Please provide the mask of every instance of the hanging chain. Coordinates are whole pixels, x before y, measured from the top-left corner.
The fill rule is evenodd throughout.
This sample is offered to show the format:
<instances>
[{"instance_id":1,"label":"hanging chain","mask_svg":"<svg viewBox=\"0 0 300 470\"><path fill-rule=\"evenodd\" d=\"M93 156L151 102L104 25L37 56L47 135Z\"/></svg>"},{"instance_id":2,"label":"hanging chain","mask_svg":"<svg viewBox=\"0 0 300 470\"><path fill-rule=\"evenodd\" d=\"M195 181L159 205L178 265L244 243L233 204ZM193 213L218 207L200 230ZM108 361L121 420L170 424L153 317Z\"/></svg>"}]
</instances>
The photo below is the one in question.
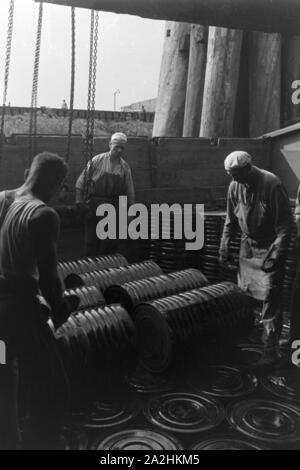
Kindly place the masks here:
<instances>
[{"instance_id":1,"label":"hanging chain","mask_svg":"<svg viewBox=\"0 0 300 470\"><path fill-rule=\"evenodd\" d=\"M67 150L66 155L66 161L69 162L71 149L72 126L73 126L74 97L75 83L75 77L76 55L76 18L75 7L71 7L71 19L72 41L71 64L71 76L70 99L69 123L68 132Z\"/></svg>"},{"instance_id":2,"label":"hanging chain","mask_svg":"<svg viewBox=\"0 0 300 470\"><path fill-rule=\"evenodd\" d=\"M8 83L10 67L11 52L12 44L13 27L14 19L14 6L15 2L14 0L10 0L8 20L7 36L6 47L5 72L4 77L4 83L3 100L1 120L0 137L0 162L1 162L3 150L4 138L4 132L5 116L6 106L8 87Z\"/></svg>"},{"instance_id":3,"label":"hanging chain","mask_svg":"<svg viewBox=\"0 0 300 470\"><path fill-rule=\"evenodd\" d=\"M88 83L88 98L87 113L85 150L86 158L86 163L90 163L93 157L94 147L95 110L95 99L96 93L97 71L98 47L99 17L99 12L92 10L91 13L91 23L90 46L89 78ZM93 169L91 163L87 172L87 165L84 177L84 200L88 199L89 195L89 188L91 181Z\"/></svg>"},{"instance_id":4,"label":"hanging chain","mask_svg":"<svg viewBox=\"0 0 300 470\"><path fill-rule=\"evenodd\" d=\"M33 82L32 89L31 108L30 112L29 141L29 162L30 164L36 152L36 145L37 123L37 102L38 88L39 70L40 60L41 38L42 31L43 9L43 2L39 2L39 10L37 31L35 53L34 63Z\"/></svg>"}]
</instances>

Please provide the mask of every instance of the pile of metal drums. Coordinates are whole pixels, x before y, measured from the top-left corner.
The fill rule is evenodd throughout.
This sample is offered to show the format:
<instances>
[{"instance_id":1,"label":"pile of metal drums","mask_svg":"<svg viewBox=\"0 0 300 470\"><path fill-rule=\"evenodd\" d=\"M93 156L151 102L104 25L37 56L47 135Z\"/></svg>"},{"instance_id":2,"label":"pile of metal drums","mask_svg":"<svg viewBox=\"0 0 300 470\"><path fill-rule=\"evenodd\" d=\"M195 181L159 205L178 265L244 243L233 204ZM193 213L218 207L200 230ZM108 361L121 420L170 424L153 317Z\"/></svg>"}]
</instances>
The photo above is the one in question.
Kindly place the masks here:
<instances>
[{"instance_id":1,"label":"pile of metal drums","mask_svg":"<svg viewBox=\"0 0 300 470\"><path fill-rule=\"evenodd\" d=\"M193 267L197 267L197 259L193 251L186 251L186 243L190 241L185 237L185 231L183 215L183 207L176 203L177 208L178 209L170 213L169 222L167 218L163 218L158 221L151 211L151 217L149 217L149 233L150 237L149 252L149 258L154 261L162 268L163 272L168 273L177 270L181 270ZM195 228L195 208L191 212L191 219ZM176 233L181 233L180 237L176 236Z\"/></svg>"},{"instance_id":2,"label":"pile of metal drums","mask_svg":"<svg viewBox=\"0 0 300 470\"><path fill-rule=\"evenodd\" d=\"M99 258L78 260L60 265L60 273L66 285L72 284L73 289L65 290L65 296L78 297L78 307L65 323L56 332L56 336L62 355L66 371L70 379L73 401L76 401L77 396L105 389L116 380L121 381L131 372L137 360L137 351L136 328L126 310L119 304L107 305L102 294L111 284L126 282L154 276L161 273L161 269L152 261L129 265L126 259L121 254ZM95 270L96 266L107 268ZM110 268L106 266L117 266Z\"/></svg>"},{"instance_id":3,"label":"pile of metal drums","mask_svg":"<svg viewBox=\"0 0 300 470\"><path fill-rule=\"evenodd\" d=\"M117 256L108 257L113 264L118 258L124 264L100 269L90 260L79 268L65 270L63 274L72 275L73 289L67 291L66 295L77 295L81 306L56 333L63 360L71 382L73 408L66 420L62 438L62 448L67 449L132 450L229 450L300 449L300 378L299 369L291 365L290 356L286 357L275 373L259 374L256 365L262 354L262 347L257 344L242 343L235 346L239 339L248 337L252 330L254 319L251 303L238 287L230 282L208 285L212 281L211 272L206 276L195 268L166 274L152 261L129 266L125 259Z\"/></svg>"},{"instance_id":4,"label":"pile of metal drums","mask_svg":"<svg viewBox=\"0 0 300 470\"><path fill-rule=\"evenodd\" d=\"M238 262L240 243L240 234L239 229L231 242L229 252L231 261L231 265L227 268L220 266L219 259L219 249L226 217L226 213L220 211L218 212L207 212L205 215L205 226L204 230L205 236L205 244L199 255L199 267L204 274L206 275L210 282L216 283L222 281L237 282Z\"/></svg>"}]
</instances>

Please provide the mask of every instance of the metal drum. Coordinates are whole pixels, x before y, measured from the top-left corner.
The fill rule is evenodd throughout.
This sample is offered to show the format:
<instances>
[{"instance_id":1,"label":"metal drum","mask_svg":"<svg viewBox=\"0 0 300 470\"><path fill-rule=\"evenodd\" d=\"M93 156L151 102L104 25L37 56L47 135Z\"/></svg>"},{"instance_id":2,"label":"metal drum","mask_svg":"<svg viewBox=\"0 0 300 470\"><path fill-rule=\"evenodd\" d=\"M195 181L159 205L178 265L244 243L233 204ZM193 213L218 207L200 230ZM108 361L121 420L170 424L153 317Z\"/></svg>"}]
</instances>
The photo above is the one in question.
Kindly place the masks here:
<instances>
[{"instance_id":1,"label":"metal drum","mask_svg":"<svg viewBox=\"0 0 300 470\"><path fill-rule=\"evenodd\" d=\"M196 374L189 382L193 389L202 394L223 398L232 398L245 396L254 392L258 385L258 380L254 375L241 369L228 366L212 366L201 369L197 369Z\"/></svg>"},{"instance_id":2,"label":"metal drum","mask_svg":"<svg viewBox=\"0 0 300 470\"><path fill-rule=\"evenodd\" d=\"M83 258L76 260L64 262L58 264L58 272L67 289L72 288L80 287L80 285L74 283L76 278L73 278L73 275L79 275L88 272L97 270L110 268L124 266L128 265L128 262L124 256L119 254L109 255L99 257L87 258Z\"/></svg>"},{"instance_id":3,"label":"metal drum","mask_svg":"<svg viewBox=\"0 0 300 470\"><path fill-rule=\"evenodd\" d=\"M183 447L179 441L174 437L165 433L152 429L127 429L113 434L103 439L96 439L92 446L93 450L129 451L137 450L146 451L161 451L168 450L170 451L183 450Z\"/></svg>"},{"instance_id":4,"label":"metal drum","mask_svg":"<svg viewBox=\"0 0 300 470\"><path fill-rule=\"evenodd\" d=\"M190 268L190 269L153 277L150 278L123 284L122 286L112 286L107 289L105 293L105 296L107 303L120 303L127 311L131 312L136 305L142 302L172 295L196 288L208 285L208 281L204 275L198 270Z\"/></svg>"},{"instance_id":5,"label":"metal drum","mask_svg":"<svg viewBox=\"0 0 300 470\"><path fill-rule=\"evenodd\" d=\"M149 226L151 229L149 232L150 244L149 248L150 258L156 262L162 269L165 274L173 271L185 269L193 267L197 267L197 259L195 256L194 252L186 250L186 244L188 241L185 237L184 233L183 220L181 216L183 212L183 207L179 207L179 213L180 217L182 234L179 239L175 238L175 222L177 230L178 228L179 219L176 220L176 216L173 211L170 214L170 219L166 221L163 219L158 221L151 212L151 217L149 221ZM194 207L191 212L193 223L195 220L196 212Z\"/></svg>"},{"instance_id":6,"label":"metal drum","mask_svg":"<svg viewBox=\"0 0 300 470\"><path fill-rule=\"evenodd\" d=\"M94 271L78 276L79 282L84 284L86 286L96 286L101 292L105 292L110 286L117 284L123 285L122 284L159 275L162 274L160 267L152 261L143 262L117 268L112 268Z\"/></svg>"},{"instance_id":7,"label":"metal drum","mask_svg":"<svg viewBox=\"0 0 300 470\"><path fill-rule=\"evenodd\" d=\"M146 418L151 424L170 431L178 433L198 433L214 429L221 424L225 416L225 412L223 406L213 399L200 395L185 393L170 393L157 396L149 401L144 407L144 414Z\"/></svg>"},{"instance_id":8,"label":"metal drum","mask_svg":"<svg viewBox=\"0 0 300 470\"><path fill-rule=\"evenodd\" d=\"M137 340L135 327L127 312L119 305L112 305L107 307L90 309L77 312L69 317L68 321L57 330L56 336L66 371L69 377L73 396L79 396L83 393L93 392L106 386L115 381L122 381L135 369L137 360Z\"/></svg>"},{"instance_id":9,"label":"metal drum","mask_svg":"<svg viewBox=\"0 0 300 470\"><path fill-rule=\"evenodd\" d=\"M79 301L79 305L77 310L97 306L101 306L105 305L105 300L101 292L97 287L93 286L83 287L75 289L66 290L64 294L66 296L70 295L74 295L78 297Z\"/></svg>"},{"instance_id":10,"label":"metal drum","mask_svg":"<svg viewBox=\"0 0 300 470\"><path fill-rule=\"evenodd\" d=\"M223 450L266 450L266 448L262 446L257 444L241 438L237 436L229 435L219 436L210 438L206 440L202 440L193 446L191 450L195 451L204 450L214 451Z\"/></svg>"},{"instance_id":11,"label":"metal drum","mask_svg":"<svg viewBox=\"0 0 300 470\"><path fill-rule=\"evenodd\" d=\"M197 289L169 297L152 301L138 305L132 313L138 332L142 360L146 368L153 372L162 372L170 367L174 359L175 355L182 356L187 353L191 358L191 353L196 354L200 347L206 349L213 343L220 345L234 344L237 338L245 336L251 331L254 320L248 297L235 285L230 283L222 283L216 285Z\"/></svg>"},{"instance_id":12,"label":"metal drum","mask_svg":"<svg viewBox=\"0 0 300 470\"><path fill-rule=\"evenodd\" d=\"M230 424L234 429L251 438L262 442L266 442L270 445L278 445L291 444L296 442L300 442L300 408L292 404L288 404L280 402L261 400L250 400L235 403L228 408L227 417Z\"/></svg>"}]
</instances>

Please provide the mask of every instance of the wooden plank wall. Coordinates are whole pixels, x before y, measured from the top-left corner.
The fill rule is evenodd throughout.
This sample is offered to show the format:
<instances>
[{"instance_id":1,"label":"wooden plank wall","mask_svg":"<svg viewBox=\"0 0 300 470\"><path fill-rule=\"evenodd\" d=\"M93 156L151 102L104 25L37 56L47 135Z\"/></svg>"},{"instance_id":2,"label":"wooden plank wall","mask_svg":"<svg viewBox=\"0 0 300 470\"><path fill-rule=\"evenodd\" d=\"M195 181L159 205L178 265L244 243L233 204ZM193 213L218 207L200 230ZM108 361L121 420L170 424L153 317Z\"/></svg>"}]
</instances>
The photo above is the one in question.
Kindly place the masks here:
<instances>
[{"instance_id":1,"label":"wooden plank wall","mask_svg":"<svg viewBox=\"0 0 300 470\"><path fill-rule=\"evenodd\" d=\"M253 157L254 164L267 169L270 168L270 162L268 154L267 144L261 139L221 139L214 141L207 139L175 139L162 138L157 140L156 173L156 187L183 188L187 188L196 194L205 188L216 194L225 196L230 181L224 169L224 160L229 153L235 150L247 150Z\"/></svg>"},{"instance_id":2,"label":"wooden plank wall","mask_svg":"<svg viewBox=\"0 0 300 470\"><path fill-rule=\"evenodd\" d=\"M4 145L0 176L0 190L13 188L22 184L25 170L28 166L28 155L29 141L27 135L15 135L10 139L9 143ZM149 140L146 138L130 138L127 151L128 161L132 169L133 176L137 190L151 187L150 179L149 146ZM84 168L86 163L84 148L84 142L81 136L73 136L71 144L71 155L69 163L69 173L67 183L70 191L74 191L76 180ZM67 141L65 136L39 135L36 140L37 146L37 153L47 151L57 153L64 157L66 153L66 147ZM95 140L95 155L109 150L108 139L99 138Z\"/></svg>"},{"instance_id":3,"label":"wooden plank wall","mask_svg":"<svg viewBox=\"0 0 300 470\"><path fill-rule=\"evenodd\" d=\"M215 141L207 139L198 139L162 138L150 140L146 138L129 138L125 159L130 164L137 193L137 200L143 202L202 202L226 197L229 180L224 170L224 160L227 154L236 149L243 149L248 151L254 156L254 163L265 168L270 168L267 144L262 139L222 139ZM22 184L25 170L28 166L28 135L16 135L4 147L3 157L0 174L0 190L13 188ZM67 181L70 191L74 191L76 180L85 166L84 142L81 136L74 136L72 140L69 176ZM46 135L37 137L37 152L47 151L54 152L64 156L66 151L66 138L62 136L52 136ZM108 138L95 138L94 155L108 150Z\"/></svg>"}]
</instances>

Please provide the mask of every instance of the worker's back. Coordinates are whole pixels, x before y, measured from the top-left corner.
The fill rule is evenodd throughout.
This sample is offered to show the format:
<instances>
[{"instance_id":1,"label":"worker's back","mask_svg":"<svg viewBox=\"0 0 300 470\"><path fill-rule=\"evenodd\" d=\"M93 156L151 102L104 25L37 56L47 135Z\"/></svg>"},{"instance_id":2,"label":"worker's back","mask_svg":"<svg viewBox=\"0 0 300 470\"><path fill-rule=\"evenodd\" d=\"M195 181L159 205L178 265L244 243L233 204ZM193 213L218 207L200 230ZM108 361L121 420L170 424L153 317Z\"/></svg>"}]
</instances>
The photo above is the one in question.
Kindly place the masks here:
<instances>
[{"instance_id":1,"label":"worker's back","mask_svg":"<svg viewBox=\"0 0 300 470\"><path fill-rule=\"evenodd\" d=\"M37 209L46 205L40 200L29 195L14 198L10 201L5 191L0 193L0 277L12 280L25 280L38 279L37 261L36 254L35 241L30 233L30 222Z\"/></svg>"}]
</instances>

